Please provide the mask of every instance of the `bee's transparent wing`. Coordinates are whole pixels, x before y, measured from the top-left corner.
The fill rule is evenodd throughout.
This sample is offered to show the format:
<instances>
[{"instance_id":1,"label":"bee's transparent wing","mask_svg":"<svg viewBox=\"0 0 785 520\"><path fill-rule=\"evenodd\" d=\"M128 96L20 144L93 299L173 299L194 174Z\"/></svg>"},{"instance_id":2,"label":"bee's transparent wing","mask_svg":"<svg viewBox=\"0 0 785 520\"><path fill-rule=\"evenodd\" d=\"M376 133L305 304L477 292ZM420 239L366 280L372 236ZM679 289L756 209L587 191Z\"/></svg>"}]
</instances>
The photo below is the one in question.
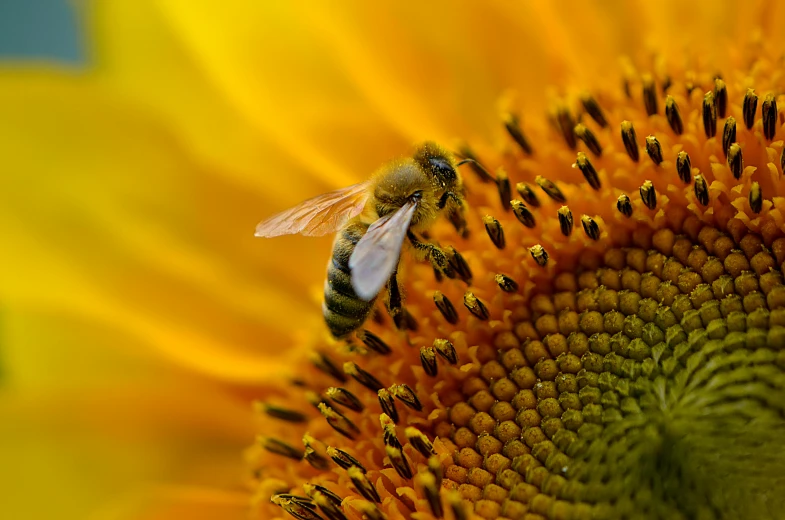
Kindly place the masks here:
<instances>
[{"instance_id":1,"label":"bee's transparent wing","mask_svg":"<svg viewBox=\"0 0 785 520\"><path fill-rule=\"evenodd\" d=\"M320 236L338 231L347 221L361 213L367 200L369 182L368 181L313 197L296 206L275 215L261 222L256 228L255 236L262 237L272 237L291 234L300 234L308 236Z\"/></svg>"},{"instance_id":2,"label":"bee's transparent wing","mask_svg":"<svg viewBox=\"0 0 785 520\"><path fill-rule=\"evenodd\" d=\"M365 234L358 242L350 258L349 263L352 285L358 296L367 301L372 300L379 292L388 280L399 260L402 244L417 206L416 201L409 201L395 212L377 220L370 226Z\"/></svg>"}]
</instances>

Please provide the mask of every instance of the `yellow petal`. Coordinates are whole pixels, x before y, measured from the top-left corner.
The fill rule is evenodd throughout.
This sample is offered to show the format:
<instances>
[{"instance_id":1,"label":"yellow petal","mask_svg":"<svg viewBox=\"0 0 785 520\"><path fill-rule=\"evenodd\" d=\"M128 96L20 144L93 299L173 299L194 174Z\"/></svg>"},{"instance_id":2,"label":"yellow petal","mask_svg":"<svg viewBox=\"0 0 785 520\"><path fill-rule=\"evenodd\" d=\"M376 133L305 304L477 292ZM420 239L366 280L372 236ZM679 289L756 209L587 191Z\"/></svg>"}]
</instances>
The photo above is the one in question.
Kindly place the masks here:
<instances>
[{"instance_id":1,"label":"yellow petal","mask_svg":"<svg viewBox=\"0 0 785 520\"><path fill-rule=\"evenodd\" d=\"M259 381L276 369L276 360L287 356L288 329L304 324L298 310L311 307L316 317L318 305L309 299L307 287L321 282L328 241L311 241L315 255L294 254L302 247L299 237L267 242L252 237L255 224L269 209L271 199L249 192L219 172L194 160L167 128L138 106L86 79L57 73L4 71L0 80L0 104L5 115L0 123L0 152L4 160L0 199L0 228L8 254L3 255L0 295L7 306L95 323L95 329L135 338L151 352L202 372L234 380ZM84 327L85 341L92 341L90 327Z\"/></svg>"},{"instance_id":2,"label":"yellow petal","mask_svg":"<svg viewBox=\"0 0 785 520\"><path fill-rule=\"evenodd\" d=\"M285 174L286 182L301 185L307 179L317 179L333 188L351 183L367 175L378 163L378 143L392 140L399 146L403 143L353 100L351 88L326 62L320 65L319 56L295 56L289 52L275 60L278 66L298 59L303 72L295 78L272 62L277 54L263 50L288 46L301 36L281 34L276 25L278 10L268 5L269 17L243 18L247 13L237 9L241 3L230 3L216 12L206 3L169 5L145 1L91 2L86 10L91 34L97 45L97 68L100 78L159 111L182 132L188 145L196 154L241 171L240 178L255 178L258 186L284 186L274 179ZM210 47L206 50L192 47L190 28L180 26L187 21L171 15L170 10L182 7L200 19L197 38ZM314 77L321 78L322 95L317 99L297 97ZM288 162L287 168L276 168L275 158L284 156ZM274 76L285 83L263 81L268 87L260 88L260 79ZM145 27L145 39L139 40L139 27ZM253 153L258 146L265 146L264 152ZM377 129L373 135L366 132L369 126ZM233 52L243 51L242 62ZM244 84L243 90L236 89L238 80ZM216 71L216 62L227 64ZM290 189L286 196L298 199Z\"/></svg>"}]
</instances>

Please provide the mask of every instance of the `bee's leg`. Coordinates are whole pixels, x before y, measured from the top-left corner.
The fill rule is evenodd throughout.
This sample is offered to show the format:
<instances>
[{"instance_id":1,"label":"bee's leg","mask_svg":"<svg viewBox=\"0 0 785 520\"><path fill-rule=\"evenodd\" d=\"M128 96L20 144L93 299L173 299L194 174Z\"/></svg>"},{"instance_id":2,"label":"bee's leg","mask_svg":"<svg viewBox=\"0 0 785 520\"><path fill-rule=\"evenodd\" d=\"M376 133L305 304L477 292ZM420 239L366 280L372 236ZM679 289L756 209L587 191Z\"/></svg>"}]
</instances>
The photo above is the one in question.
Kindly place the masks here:
<instances>
[{"instance_id":1,"label":"bee's leg","mask_svg":"<svg viewBox=\"0 0 785 520\"><path fill-rule=\"evenodd\" d=\"M396 327L400 329L400 319L402 312L402 301L397 279L397 269L392 273L388 282L387 301L388 312L396 326Z\"/></svg>"},{"instance_id":2,"label":"bee's leg","mask_svg":"<svg viewBox=\"0 0 785 520\"><path fill-rule=\"evenodd\" d=\"M449 191L444 193L436 205L440 210L445 208L448 202L452 200L453 204L448 210L447 215L448 219L459 234L465 239L468 235L468 231L463 209L464 208L462 198L457 194L451 191Z\"/></svg>"},{"instance_id":3,"label":"bee's leg","mask_svg":"<svg viewBox=\"0 0 785 520\"><path fill-rule=\"evenodd\" d=\"M437 204L438 209L444 209L448 201L452 200L459 207L463 205L462 199L457 193L450 191L446 191L441 197Z\"/></svg>"},{"instance_id":4,"label":"bee's leg","mask_svg":"<svg viewBox=\"0 0 785 520\"><path fill-rule=\"evenodd\" d=\"M448 211L447 216L448 219L455 229L458 234L464 239L468 237L469 233L464 213L462 207L456 207Z\"/></svg>"},{"instance_id":5,"label":"bee's leg","mask_svg":"<svg viewBox=\"0 0 785 520\"><path fill-rule=\"evenodd\" d=\"M434 269L444 274L450 278L454 278L455 275L447 257L440 247L434 244L422 241L409 230L406 235L412 245L419 254L430 261Z\"/></svg>"},{"instance_id":6,"label":"bee's leg","mask_svg":"<svg viewBox=\"0 0 785 520\"><path fill-rule=\"evenodd\" d=\"M388 311L396 327L400 330L417 330L417 323L413 316L403 307L401 295L397 279L397 268L392 274L388 282L388 298L387 305Z\"/></svg>"}]
</instances>

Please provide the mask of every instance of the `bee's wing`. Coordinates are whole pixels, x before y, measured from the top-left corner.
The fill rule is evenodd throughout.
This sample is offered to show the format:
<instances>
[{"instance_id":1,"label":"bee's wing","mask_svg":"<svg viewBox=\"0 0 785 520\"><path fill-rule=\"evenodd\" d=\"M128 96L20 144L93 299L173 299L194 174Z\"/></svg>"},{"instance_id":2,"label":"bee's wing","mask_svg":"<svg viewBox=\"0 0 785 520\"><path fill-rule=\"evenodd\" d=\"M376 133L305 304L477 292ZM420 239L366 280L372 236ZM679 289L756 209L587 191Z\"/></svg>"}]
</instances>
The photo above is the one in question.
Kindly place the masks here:
<instances>
[{"instance_id":1,"label":"bee's wing","mask_svg":"<svg viewBox=\"0 0 785 520\"><path fill-rule=\"evenodd\" d=\"M361 213L368 197L369 182L367 181L314 197L263 221L256 227L255 236L262 237L272 237L290 234L300 234L308 236L320 236L337 231L350 219Z\"/></svg>"},{"instance_id":2,"label":"bee's wing","mask_svg":"<svg viewBox=\"0 0 785 520\"><path fill-rule=\"evenodd\" d=\"M352 286L359 297L367 301L373 300L390 277L399 260L402 244L417 206L416 201L410 201L393 213L377 220L370 226L364 236L358 241L349 261Z\"/></svg>"}]
</instances>

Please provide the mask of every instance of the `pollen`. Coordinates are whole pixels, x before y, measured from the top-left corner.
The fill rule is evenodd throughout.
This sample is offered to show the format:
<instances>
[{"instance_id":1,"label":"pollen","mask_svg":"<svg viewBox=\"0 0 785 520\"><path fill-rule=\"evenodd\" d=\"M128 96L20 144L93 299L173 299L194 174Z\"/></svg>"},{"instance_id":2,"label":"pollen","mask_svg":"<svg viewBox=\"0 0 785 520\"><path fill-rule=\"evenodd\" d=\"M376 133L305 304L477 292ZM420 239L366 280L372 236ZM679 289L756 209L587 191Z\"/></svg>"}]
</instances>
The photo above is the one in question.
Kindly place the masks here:
<instances>
[{"instance_id":1,"label":"pollen","mask_svg":"<svg viewBox=\"0 0 785 520\"><path fill-rule=\"evenodd\" d=\"M785 508L785 328L785 213L783 99L785 77L776 69L779 61L760 52L743 60L746 68L723 71L660 67L655 71L626 72L617 89L565 91L547 114L506 112L499 122L499 141L456 146L456 159L471 159L460 170L466 186L465 233L444 218L425 237L443 250L450 268L441 273L404 248L398 272L407 326L396 327L380 297L374 315L352 339L334 340L325 331L294 368L297 382L254 406L260 434L246 454L257 517L315 520L483 519L776 518Z\"/></svg>"}]
</instances>

